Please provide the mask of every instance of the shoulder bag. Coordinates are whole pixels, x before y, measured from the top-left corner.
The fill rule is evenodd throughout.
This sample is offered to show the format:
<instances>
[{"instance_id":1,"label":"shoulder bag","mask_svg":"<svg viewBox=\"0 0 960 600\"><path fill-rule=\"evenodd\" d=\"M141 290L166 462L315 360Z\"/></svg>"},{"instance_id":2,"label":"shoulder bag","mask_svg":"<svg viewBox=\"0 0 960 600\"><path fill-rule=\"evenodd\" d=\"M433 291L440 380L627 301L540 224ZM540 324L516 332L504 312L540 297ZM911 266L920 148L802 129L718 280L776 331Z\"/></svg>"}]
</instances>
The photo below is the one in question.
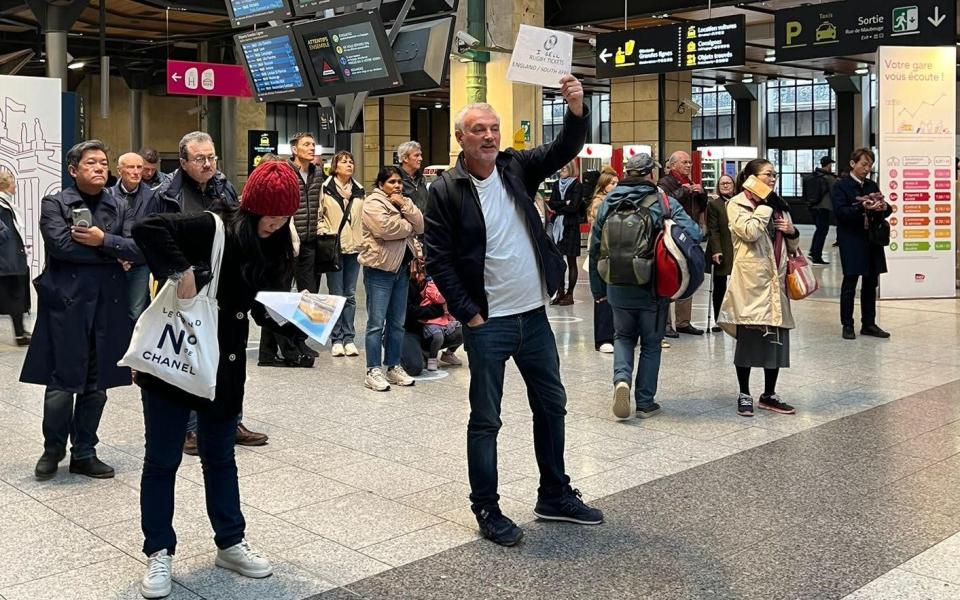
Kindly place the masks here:
<instances>
[{"instance_id":1,"label":"shoulder bag","mask_svg":"<svg viewBox=\"0 0 960 600\"><path fill-rule=\"evenodd\" d=\"M340 248L340 236L345 225L351 218L351 210L354 199L352 196L348 201L339 227L336 234L319 234L315 242L316 255L315 262L315 271L318 276L323 273L332 272L336 272L341 270Z\"/></svg>"}]
</instances>

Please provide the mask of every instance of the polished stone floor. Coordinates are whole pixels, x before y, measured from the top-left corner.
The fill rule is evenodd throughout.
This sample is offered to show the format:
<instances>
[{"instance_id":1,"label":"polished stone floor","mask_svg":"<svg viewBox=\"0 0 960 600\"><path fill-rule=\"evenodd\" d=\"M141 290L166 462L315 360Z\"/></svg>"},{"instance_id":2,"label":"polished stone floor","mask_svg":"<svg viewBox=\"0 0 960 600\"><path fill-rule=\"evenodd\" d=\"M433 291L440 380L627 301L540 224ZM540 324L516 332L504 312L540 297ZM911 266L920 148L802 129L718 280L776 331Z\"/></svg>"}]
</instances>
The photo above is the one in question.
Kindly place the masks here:
<instances>
[{"instance_id":1,"label":"polished stone floor","mask_svg":"<svg viewBox=\"0 0 960 600\"><path fill-rule=\"evenodd\" d=\"M502 549L479 539L468 507L465 450L467 368L453 368L412 388L378 394L362 388L363 360L322 356L313 370L257 369L251 348L244 422L271 435L268 446L236 449L248 539L276 563L273 578L250 581L214 567L212 534L204 510L201 466L186 455L177 482L175 598L241 599L374 598L959 598L960 592L960 302L953 300L881 302L879 323L894 333L892 340L840 340L837 307L838 265L820 270L825 287L816 297L793 305L799 327L791 337L793 367L781 375L779 392L800 410L795 417L760 412L753 420L736 416L732 341L717 334L679 339L664 354L659 397L665 413L651 420L617 423L610 413L612 358L593 351L589 293L583 283L573 307L551 308L569 398L566 461L575 486L607 512L608 523L590 528L533 522L531 513L537 485L528 407L519 374L508 369L500 450L502 507L527 529L526 540L516 549ZM113 390L101 425L99 455L118 470L115 480L95 481L68 474L64 462L56 479L37 483L31 472L41 449L42 389L15 383L24 352L9 345L10 325L4 321L0 335L0 593L3 599L138 598L137 583L143 568L138 497L144 425L136 388ZM706 291L697 295L695 318L706 324Z\"/></svg>"}]
</instances>

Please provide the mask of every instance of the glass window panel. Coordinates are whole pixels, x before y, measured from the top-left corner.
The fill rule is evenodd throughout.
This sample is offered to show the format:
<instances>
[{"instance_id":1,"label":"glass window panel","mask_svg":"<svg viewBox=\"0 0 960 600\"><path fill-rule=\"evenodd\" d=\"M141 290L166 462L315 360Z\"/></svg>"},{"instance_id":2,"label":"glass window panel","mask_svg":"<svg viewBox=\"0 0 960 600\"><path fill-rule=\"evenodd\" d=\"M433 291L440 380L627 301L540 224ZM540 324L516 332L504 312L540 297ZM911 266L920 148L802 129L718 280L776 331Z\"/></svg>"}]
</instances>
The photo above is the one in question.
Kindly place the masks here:
<instances>
[{"instance_id":1,"label":"glass window panel","mask_svg":"<svg viewBox=\"0 0 960 600\"><path fill-rule=\"evenodd\" d=\"M814 108L829 108L830 104L830 93L831 91L829 85L825 84L817 84L814 88Z\"/></svg>"},{"instance_id":2,"label":"glass window panel","mask_svg":"<svg viewBox=\"0 0 960 600\"><path fill-rule=\"evenodd\" d=\"M565 105L561 102L559 103L555 103L552 105L553 113L553 119L554 123L562 123L565 110Z\"/></svg>"},{"instance_id":3,"label":"glass window panel","mask_svg":"<svg viewBox=\"0 0 960 600\"><path fill-rule=\"evenodd\" d=\"M796 172L796 150L782 150L781 155L782 164L781 171L784 172Z\"/></svg>"},{"instance_id":4,"label":"glass window panel","mask_svg":"<svg viewBox=\"0 0 960 600\"><path fill-rule=\"evenodd\" d=\"M601 143L610 143L610 122L601 124L601 128L600 132L601 136Z\"/></svg>"},{"instance_id":5,"label":"glass window panel","mask_svg":"<svg viewBox=\"0 0 960 600\"><path fill-rule=\"evenodd\" d=\"M718 139L724 139L733 138L733 117L730 115L727 115L718 117Z\"/></svg>"},{"instance_id":6,"label":"glass window panel","mask_svg":"<svg viewBox=\"0 0 960 600\"><path fill-rule=\"evenodd\" d=\"M697 140L703 140L703 126L702 119L698 118L694 118L692 121L692 139Z\"/></svg>"},{"instance_id":7,"label":"glass window panel","mask_svg":"<svg viewBox=\"0 0 960 600\"><path fill-rule=\"evenodd\" d=\"M796 135L796 112L789 112L787 113L781 113L780 126L781 126L780 133L780 137L792 137Z\"/></svg>"},{"instance_id":8,"label":"glass window panel","mask_svg":"<svg viewBox=\"0 0 960 600\"><path fill-rule=\"evenodd\" d=\"M721 114L732 114L734 105L731 95L724 90L718 93L718 112Z\"/></svg>"},{"instance_id":9,"label":"glass window panel","mask_svg":"<svg viewBox=\"0 0 960 600\"><path fill-rule=\"evenodd\" d=\"M808 173L813 171L813 150L797 150L797 172L802 173Z\"/></svg>"},{"instance_id":10,"label":"glass window panel","mask_svg":"<svg viewBox=\"0 0 960 600\"><path fill-rule=\"evenodd\" d=\"M695 91L692 92L692 100L699 105L703 106L702 97L702 93L700 92L700 88L694 88Z\"/></svg>"},{"instance_id":11,"label":"glass window panel","mask_svg":"<svg viewBox=\"0 0 960 600\"><path fill-rule=\"evenodd\" d=\"M716 108L717 96L715 93L705 93L703 96L703 106L706 111L715 111Z\"/></svg>"},{"instance_id":12,"label":"glass window panel","mask_svg":"<svg viewBox=\"0 0 960 600\"><path fill-rule=\"evenodd\" d=\"M717 139L717 116L711 116L709 117L705 117L704 120L703 130L704 132L703 139L714 140L712 139Z\"/></svg>"},{"instance_id":13,"label":"glass window panel","mask_svg":"<svg viewBox=\"0 0 960 600\"><path fill-rule=\"evenodd\" d=\"M813 134L813 127L812 123L813 119L813 113L809 111L806 111L797 113L797 136L808 136Z\"/></svg>"},{"instance_id":14,"label":"glass window panel","mask_svg":"<svg viewBox=\"0 0 960 600\"><path fill-rule=\"evenodd\" d=\"M779 112L779 91L778 87L774 86L770 83L766 84L771 87L767 87L767 108L768 112Z\"/></svg>"},{"instance_id":15,"label":"glass window panel","mask_svg":"<svg viewBox=\"0 0 960 600\"><path fill-rule=\"evenodd\" d=\"M813 135L827 135L831 134L832 124L830 110L818 110L813 113Z\"/></svg>"},{"instance_id":16,"label":"glass window panel","mask_svg":"<svg viewBox=\"0 0 960 600\"><path fill-rule=\"evenodd\" d=\"M601 122L610 122L610 107L609 102L605 102L601 101L600 106L600 118Z\"/></svg>"},{"instance_id":17,"label":"glass window panel","mask_svg":"<svg viewBox=\"0 0 960 600\"><path fill-rule=\"evenodd\" d=\"M767 125L768 137L780 137L779 126L779 113L772 113L767 115Z\"/></svg>"},{"instance_id":18,"label":"glass window panel","mask_svg":"<svg viewBox=\"0 0 960 600\"><path fill-rule=\"evenodd\" d=\"M796 87L797 101L797 110L808 110L812 107L813 87L812 85L801 85Z\"/></svg>"},{"instance_id":19,"label":"glass window panel","mask_svg":"<svg viewBox=\"0 0 960 600\"><path fill-rule=\"evenodd\" d=\"M794 87L780 87L780 111L791 111L795 110L796 91Z\"/></svg>"}]
</instances>

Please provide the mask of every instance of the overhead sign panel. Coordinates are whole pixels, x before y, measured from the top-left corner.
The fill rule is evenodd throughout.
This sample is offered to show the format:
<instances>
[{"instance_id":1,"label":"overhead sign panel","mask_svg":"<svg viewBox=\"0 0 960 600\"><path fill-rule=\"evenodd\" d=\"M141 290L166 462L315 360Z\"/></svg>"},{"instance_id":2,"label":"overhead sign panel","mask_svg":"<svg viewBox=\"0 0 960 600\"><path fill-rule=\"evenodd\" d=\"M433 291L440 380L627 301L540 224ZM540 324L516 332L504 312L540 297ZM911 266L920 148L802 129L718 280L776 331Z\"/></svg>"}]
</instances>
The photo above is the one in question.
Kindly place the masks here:
<instances>
[{"instance_id":1,"label":"overhead sign panel","mask_svg":"<svg viewBox=\"0 0 960 600\"><path fill-rule=\"evenodd\" d=\"M273 20L279 20L290 17L292 13L288 0L227 0L226 4L231 23L235 28L253 24L263 23Z\"/></svg>"},{"instance_id":2,"label":"overhead sign panel","mask_svg":"<svg viewBox=\"0 0 960 600\"><path fill-rule=\"evenodd\" d=\"M382 90L371 92L370 96L377 96L425 91L441 88L446 78L450 62L449 57L454 34L455 14L402 27L392 47L394 57L403 80L403 85Z\"/></svg>"},{"instance_id":3,"label":"overhead sign panel","mask_svg":"<svg viewBox=\"0 0 960 600\"><path fill-rule=\"evenodd\" d=\"M235 41L239 49L239 54L246 66L253 88L254 94L258 101L311 97L312 93L303 65L298 54L290 24L276 27L257 30L235 36Z\"/></svg>"},{"instance_id":4,"label":"overhead sign panel","mask_svg":"<svg viewBox=\"0 0 960 600\"><path fill-rule=\"evenodd\" d=\"M357 0L292 0L294 12L297 16L311 16L323 11L357 4Z\"/></svg>"},{"instance_id":5,"label":"overhead sign panel","mask_svg":"<svg viewBox=\"0 0 960 600\"><path fill-rule=\"evenodd\" d=\"M867 53L872 53L882 45L921 46L954 45L956 38L956 5L954 0L873 0L869 2L854 2L844 1L780 10L775 15L775 33L776 55L778 62Z\"/></svg>"},{"instance_id":6,"label":"overhead sign panel","mask_svg":"<svg viewBox=\"0 0 960 600\"><path fill-rule=\"evenodd\" d=\"M610 78L742 65L745 63L746 27L744 15L616 32L597 36L597 78Z\"/></svg>"},{"instance_id":7,"label":"overhead sign panel","mask_svg":"<svg viewBox=\"0 0 960 600\"><path fill-rule=\"evenodd\" d=\"M183 61L167 60L167 93L181 95L197 95L226 97L231 96L248 98L253 96L244 67L237 65L220 64L191 61Z\"/></svg>"},{"instance_id":8,"label":"overhead sign panel","mask_svg":"<svg viewBox=\"0 0 960 600\"><path fill-rule=\"evenodd\" d=\"M400 86L402 82L394 56L378 13L374 11L363 11L337 17L295 24L293 31L307 67L307 72L317 96L326 97L349 93L378 90Z\"/></svg>"}]
</instances>

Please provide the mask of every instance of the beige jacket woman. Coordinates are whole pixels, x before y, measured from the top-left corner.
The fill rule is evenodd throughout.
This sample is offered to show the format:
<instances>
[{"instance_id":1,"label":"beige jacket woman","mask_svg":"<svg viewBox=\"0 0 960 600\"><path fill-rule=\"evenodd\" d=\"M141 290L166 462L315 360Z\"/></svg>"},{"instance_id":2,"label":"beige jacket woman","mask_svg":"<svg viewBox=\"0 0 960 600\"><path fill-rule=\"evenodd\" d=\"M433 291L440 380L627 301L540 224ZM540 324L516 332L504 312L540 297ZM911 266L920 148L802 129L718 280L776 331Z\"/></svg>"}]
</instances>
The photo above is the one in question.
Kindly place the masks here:
<instances>
[{"instance_id":1,"label":"beige jacket woman","mask_svg":"<svg viewBox=\"0 0 960 600\"><path fill-rule=\"evenodd\" d=\"M340 246L342 254L358 254L362 247L362 207L364 202L363 188L353 179L354 200L350 208L350 221L344 226L340 236ZM331 174L324 182L322 186L323 197L320 206L320 212L317 230L317 234L336 234L344 217L344 208L333 195L333 191L337 183Z\"/></svg>"},{"instance_id":2,"label":"beige jacket woman","mask_svg":"<svg viewBox=\"0 0 960 600\"><path fill-rule=\"evenodd\" d=\"M358 260L361 265L389 272L396 272L400 267L407 247L415 257L417 253L414 236L424 233L424 224L423 215L410 198L404 197L402 208L397 209L381 189L374 189L362 202L362 248Z\"/></svg>"},{"instance_id":3,"label":"beige jacket woman","mask_svg":"<svg viewBox=\"0 0 960 600\"><path fill-rule=\"evenodd\" d=\"M722 303L718 323L725 332L736 337L736 325L761 325L793 329L795 325L785 287L787 260L799 247L799 236L793 240L783 236L786 246L781 255L779 263L776 262L773 241L768 233L768 223L773 217L773 208L765 204L754 207L745 194L741 193L728 201L726 209L733 243L734 253L733 267L726 294ZM782 216L792 223L789 213L784 212Z\"/></svg>"}]
</instances>

